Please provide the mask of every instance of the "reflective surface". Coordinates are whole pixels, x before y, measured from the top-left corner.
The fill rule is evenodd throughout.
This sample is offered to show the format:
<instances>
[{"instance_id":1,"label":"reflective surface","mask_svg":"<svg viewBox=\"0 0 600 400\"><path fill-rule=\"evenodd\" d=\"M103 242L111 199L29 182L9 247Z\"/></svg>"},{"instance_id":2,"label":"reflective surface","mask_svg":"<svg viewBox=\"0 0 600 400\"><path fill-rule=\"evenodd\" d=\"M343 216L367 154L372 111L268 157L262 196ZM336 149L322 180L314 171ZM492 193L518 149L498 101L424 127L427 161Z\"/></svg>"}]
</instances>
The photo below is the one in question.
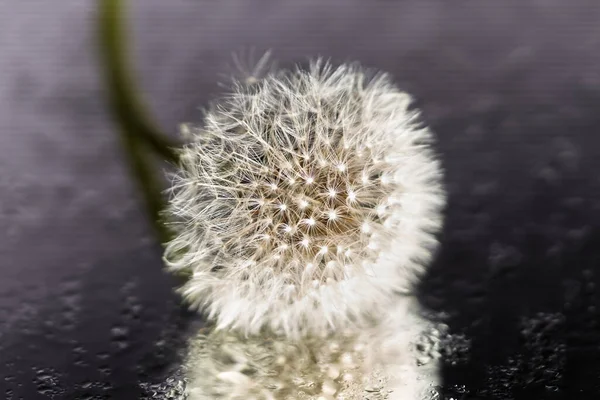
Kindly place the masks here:
<instances>
[{"instance_id":1,"label":"reflective surface","mask_svg":"<svg viewBox=\"0 0 600 400\"><path fill-rule=\"evenodd\" d=\"M444 399L590 399L600 394L600 337L598 315L600 191L597 170L600 97L600 8L596 1L511 1L455 7L440 2L344 1L247 1L225 2L191 0L131 1L136 70L151 108L165 130L175 132L177 123L200 120L199 108L219 92L218 80L230 71L231 53L255 46L258 52L271 48L282 66L316 55L332 56L334 61L356 60L392 73L400 87L414 94L438 140L438 150L444 162L449 199L441 250L420 288L420 300L433 316L448 326L446 336L451 345L431 354L441 360ZM0 5L0 327L0 394L9 399L133 399L151 396L149 388L175 375L188 336L197 329L195 320L179 308L172 279L161 271L161 249L154 239L125 166L115 129L104 107L94 44L94 2L71 0L58 2L5 0Z\"/></svg>"}]
</instances>

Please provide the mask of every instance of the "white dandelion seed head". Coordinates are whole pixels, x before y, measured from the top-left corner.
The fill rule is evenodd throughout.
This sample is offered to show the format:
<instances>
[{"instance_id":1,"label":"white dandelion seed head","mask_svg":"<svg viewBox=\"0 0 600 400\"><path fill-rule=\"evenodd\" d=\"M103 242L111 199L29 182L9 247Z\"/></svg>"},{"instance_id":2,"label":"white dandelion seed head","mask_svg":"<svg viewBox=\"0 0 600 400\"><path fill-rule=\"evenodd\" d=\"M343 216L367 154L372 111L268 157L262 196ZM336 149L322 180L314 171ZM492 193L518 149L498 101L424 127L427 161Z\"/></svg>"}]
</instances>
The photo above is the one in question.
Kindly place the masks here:
<instances>
[{"instance_id":1,"label":"white dandelion seed head","mask_svg":"<svg viewBox=\"0 0 600 400\"><path fill-rule=\"evenodd\" d=\"M367 316L384 309L395 291L406 289L431 258L436 242L434 235L441 225L441 211L445 198L441 182L441 168L430 147L433 135L419 123L418 111L409 109L410 96L397 89L386 74L373 75L355 63L336 67L317 59L306 69L271 72L251 84L242 81L234 83L231 93L208 109L202 126L185 125L194 140L182 149L179 170L174 174L170 201L164 216L176 235L166 246L164 259L169 269L189 271L192 277L180 291L190 303L206 312L219 328L233 328L256 334L265 326L288 335L324 332L364 321ZM293 294L285 289L294 284ZM314 266L309 272L304 269L309 264ZM324 247L339 250L323 252Z\"/></svg>"}]
</instances>

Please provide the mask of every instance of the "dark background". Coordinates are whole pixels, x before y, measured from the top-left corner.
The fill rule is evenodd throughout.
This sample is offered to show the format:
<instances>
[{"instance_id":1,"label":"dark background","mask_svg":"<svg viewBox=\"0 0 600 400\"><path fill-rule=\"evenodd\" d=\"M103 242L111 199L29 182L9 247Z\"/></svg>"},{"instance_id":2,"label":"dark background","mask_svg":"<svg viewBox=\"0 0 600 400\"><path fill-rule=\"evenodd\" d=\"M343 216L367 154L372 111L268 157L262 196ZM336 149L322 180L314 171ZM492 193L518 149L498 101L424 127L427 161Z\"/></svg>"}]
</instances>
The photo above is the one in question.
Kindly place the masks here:
<instances>
[{"instance_id":1,"label":"dark background","mask_svg":"<svg viewBox=\"0 0 600 400\"><path fill-rule=\"evenodd\" d=\"M438 150L445 166L449 200L439 254L420 288L422 302L432 314L445 320L453 334L468 337L471 350L458 360L449 351L442 360L445 399L596 399L600 394L599 262L600 252L600 178L598 171L600 113L600 3L595 0L414 1L234 0L131 0L132 49L138 80L154 116L165 130L174 133L179 122L200 121L198 108L219 93L218 81L231 70L231 52L257 48L257 55L270 48L283 65L321 54L338 62L353 60L391 72L400 87L416 96L424 118L438 136ZM161 248L152 233L124 159L117 132L104 103L95 38L95 0L0 0L0 399L136 399L144 397L143 383L162 382L176 364L192 318L178 306L178 297L171 292L175 281L161 271Z\"/></svg>"}]
</instances>

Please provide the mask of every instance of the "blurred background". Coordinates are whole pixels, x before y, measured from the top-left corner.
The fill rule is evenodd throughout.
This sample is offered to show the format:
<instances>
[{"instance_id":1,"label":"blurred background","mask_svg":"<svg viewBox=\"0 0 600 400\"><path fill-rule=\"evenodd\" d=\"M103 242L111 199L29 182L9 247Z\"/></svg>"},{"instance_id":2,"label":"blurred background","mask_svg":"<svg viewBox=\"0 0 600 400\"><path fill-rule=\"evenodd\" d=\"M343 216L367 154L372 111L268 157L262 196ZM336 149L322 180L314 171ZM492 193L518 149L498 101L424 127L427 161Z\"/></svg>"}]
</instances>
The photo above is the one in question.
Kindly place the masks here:
<instances>
[{"instance_id":1,"label":"blurred background","mask_svg":"<svg viewBox=\"0 0 600 400\"><path fill-rule=\"evenodd\" d=\"M130 54L137 81L154 118L174 139L179 122L200 122L200 108L222 91L218 84L231 72L232 52L273 50L273 58L285 66L322 54L335 62L354 61L390 72L400 87L413 94L438 140L437 149L445 167L449 200L439 254L420 287L420 300L430 314L448 324L449 334L441 356L443 386L441 399L593 399L600 395L600 264L600 138L600 4L597 0L409 1L373 0L137 0L129 2ZM172 289L176 281L162 271L161 247L144 212L140 195L128 169L117 128L107 108L97 41L97 0L0 0L0 399L153 399L153 386L174 374L187 333L198 321L182 308ZM157 162L157 174L167 167Z\"/></svg>"}]
</instances>

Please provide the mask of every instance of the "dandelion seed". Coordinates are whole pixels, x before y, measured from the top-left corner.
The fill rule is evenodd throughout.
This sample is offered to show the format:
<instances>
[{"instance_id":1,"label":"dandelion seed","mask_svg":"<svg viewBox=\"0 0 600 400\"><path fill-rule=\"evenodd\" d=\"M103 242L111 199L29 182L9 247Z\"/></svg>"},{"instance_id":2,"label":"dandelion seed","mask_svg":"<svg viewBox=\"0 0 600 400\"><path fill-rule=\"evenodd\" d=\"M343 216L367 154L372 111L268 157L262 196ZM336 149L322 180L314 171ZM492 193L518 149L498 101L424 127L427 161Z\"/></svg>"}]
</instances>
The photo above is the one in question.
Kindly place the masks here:
<instances>
[{"instance_id":1,"label":"dandelion seed","mask_svg":"<svg viewBox=\"0 0 600 400\"><path fill-rule=\"evenodd\" d=\"M351 189L348 192L348 197L347 197L349 202L352 203L356 201L357 197L356 193Z\"/></svg>"},{"instance_id":2,"label":"dandelion seed","mask_svg":"<svg viewBox=\"0 0 600 400\"><path fill-rule=\"evenodd\" d=\"M364 233L370 233L371 231L371 229L368 223L365 222L361 227L361 231Z\"/></svg>"},{"instance_id":3,"label":"dandelion seed","mask_svg":"<svg viewBox=\"0 0 600 400\"><path fill-rule=\"evenodd\" d=\"M365 184L369 183L370 180L368 175L367 173L363 173L361 177L361 181L364 185Z\"/></svg>"},{"instance_id":4,"label":"dandelion seed","mask_svg":"<svg viewBox=\"0 0 600 400\"><path fill-rule=\"evenodd\" d=\"M312 218L309 218L302 220L302 224L307 225L305 226L311 227L315 225L316 223L315 219L311 217Z\"/></svg>"},{"instance_id":5,"label":"dandelion seed","mask_svg":"<svg viewBox=\"0 0 600 400\"><path fill-rule=\"evenodd\" d=\"M303 199L298 202L299 207L301 210L307 208L309 205L308 201L307 201Z\"/></svg>"}]
</instances>

